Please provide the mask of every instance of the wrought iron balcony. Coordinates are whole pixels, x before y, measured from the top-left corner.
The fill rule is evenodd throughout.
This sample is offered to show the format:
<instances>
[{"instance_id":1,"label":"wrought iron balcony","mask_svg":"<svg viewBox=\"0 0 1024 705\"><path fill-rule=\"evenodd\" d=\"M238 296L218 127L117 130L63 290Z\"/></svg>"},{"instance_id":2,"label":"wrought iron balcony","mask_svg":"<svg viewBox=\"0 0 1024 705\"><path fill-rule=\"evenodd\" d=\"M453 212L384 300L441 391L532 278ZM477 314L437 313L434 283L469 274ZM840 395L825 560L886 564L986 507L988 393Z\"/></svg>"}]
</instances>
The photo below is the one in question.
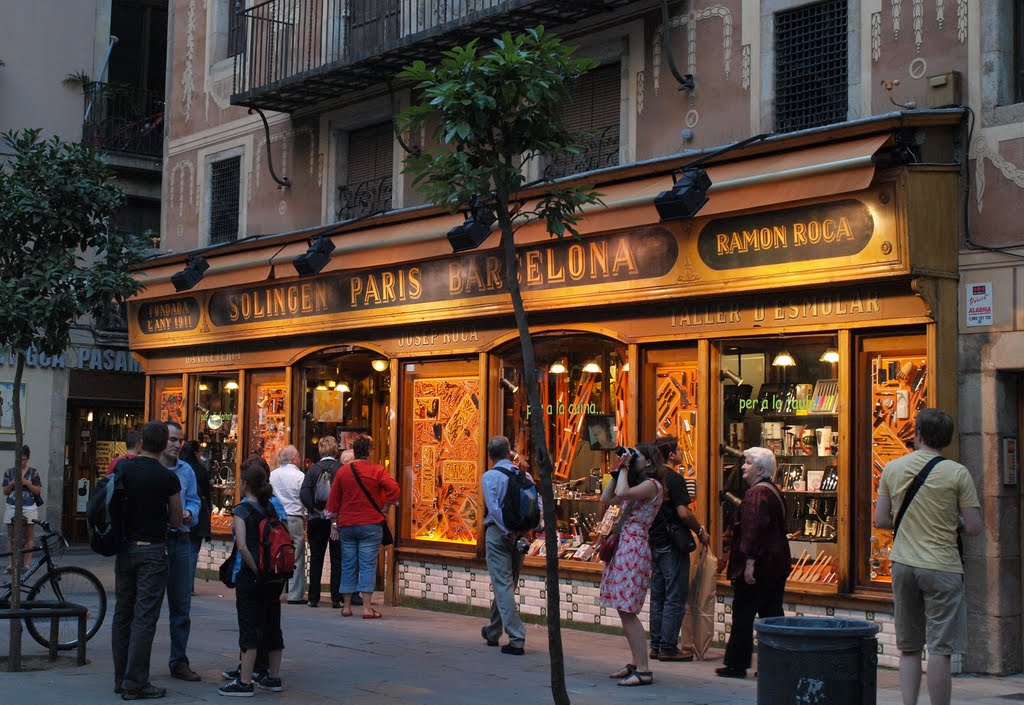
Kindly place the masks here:
<instances>
[{"instance_id":1,"label":"wrought iron balcony","mask_svg":"<svg viewBox=\"0 0 1024 705\"><path fill-rule=\"evenodd\" d=\"M378 179L370 180L338 187L338 201L337 220L344 221L355 218L384 212L391 209L393 183L391 175Z\"/></svg>"},{"instance_id":2,"label":"wrought iron balcony","mask_svg":"<svg viewBox=\"0 0 1024 705\"><path fill-rule=\"evenodd\" d=\"M552 30L628 6L637 0L266 0L246 9L240 0L235 2L238 53L234 57L233 104L287 112L374 85L391 78L414 59L438 60L442 51L477 37L488 37L541 24Z\"/></svg>"},{"instance_id":3,"label":"wrought iron balcony","mask_svg":"<svg viewBox=\"0 0 1024 705\"><path fill-rule=\"evenodd\" d=\"M161 93L123 85L95 82L85 86L85 116L83 126L83 143L99 151L158 158L162 158L163 148L163 122L164 98Z\"/></svg>"},{"instance_id":4,"label":"wrought iron balcony","mask_svg":"<svg viewBox=\"0 0 1024 705\"><path fill-rule=\"evenodd\" d=\"M543 174L546 179L555 179L574 174L617 165L619 154L619 125L612 125L581 140L579 153L550 160L544 170Z\"/></svg>"}]
</instances>

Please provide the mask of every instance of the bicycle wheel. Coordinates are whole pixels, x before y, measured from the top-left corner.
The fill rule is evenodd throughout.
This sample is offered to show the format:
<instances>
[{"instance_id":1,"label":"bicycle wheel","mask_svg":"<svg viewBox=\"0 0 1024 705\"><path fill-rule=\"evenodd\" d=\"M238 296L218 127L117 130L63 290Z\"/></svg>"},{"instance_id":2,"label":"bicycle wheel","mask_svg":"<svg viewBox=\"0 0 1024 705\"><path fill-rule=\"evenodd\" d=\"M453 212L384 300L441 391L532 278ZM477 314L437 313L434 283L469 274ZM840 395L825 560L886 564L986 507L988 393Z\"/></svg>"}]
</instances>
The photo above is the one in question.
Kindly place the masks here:
<instances>
[{"instance_id":1,"label":"bicycle wheel","mask_svg":"<svg viewBox=\"0 0 1024 705\"><path fill-rule=\"evenodd\" d=\"M86 640L91 639L98 631L104 620L107 607L106 593L98 578L85 569L72 566L62 566L42 577L31 589L28 595L28 600L62 601L81 605L87 607ZM58 650L67 650L77 647L78 639L78 618L60 618L58 630ZM45 647L49 648L50 618L26 618L25 622L29 632L35 641Z\"/></svg>"}]
</instances>

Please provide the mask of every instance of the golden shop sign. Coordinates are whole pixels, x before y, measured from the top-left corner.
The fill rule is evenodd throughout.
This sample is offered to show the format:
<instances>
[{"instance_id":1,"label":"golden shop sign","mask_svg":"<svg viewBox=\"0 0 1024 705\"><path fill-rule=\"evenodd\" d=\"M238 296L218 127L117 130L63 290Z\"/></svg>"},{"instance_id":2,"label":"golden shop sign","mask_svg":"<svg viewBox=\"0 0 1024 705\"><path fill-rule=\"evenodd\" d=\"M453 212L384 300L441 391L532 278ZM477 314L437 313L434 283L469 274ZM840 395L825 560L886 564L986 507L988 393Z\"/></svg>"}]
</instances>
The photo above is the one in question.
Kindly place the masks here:
<instances>
[{"instance_id":1,"label":"golden shop sign","mask_svg":"<svg viewBox=\"0 0 1024 705\"><path fill-rule=\"evenodd\" d=\"M828 203L712 220L702 228L698 241L698 251L703 262L713 270L724 270L846 257L859 253L866 247L874 231L874 220L867 206L860 201L848 199Z\"/></svg>"},{"instance_id":2,"label":"golden shop sign","mask_svg":"<svg viewBox=\"0 0 1024 705\"><path fill-rule=\"evenodd\" d=\"M244 287L216 292L210 296L208 306L210 321L219 327L331 314L382 309L407 305L465 300L504 292L504 267L500 253L487 252L371 270L331 275L312 280ZM580 239L554 240L519 249L521 285L524 291L558 289L572 286L603 285L664 276L672 269L678 257L678 244L672 233L661 226ZM143 333L158 332L140 326Z\"/></svg>"},{"instance_id":3,"label":"golden shop sign","mask_svg":"<svg viewBox=\"0 0 1024 705\"><path fill-rule=\"evenodd\" d=\"M140 331L145 334L152 334L190 331L198 328L200 316L200 307L197 299L191 297L173 300L143 303L138 309L138 323Z\"/></svg>"}]
</instances>

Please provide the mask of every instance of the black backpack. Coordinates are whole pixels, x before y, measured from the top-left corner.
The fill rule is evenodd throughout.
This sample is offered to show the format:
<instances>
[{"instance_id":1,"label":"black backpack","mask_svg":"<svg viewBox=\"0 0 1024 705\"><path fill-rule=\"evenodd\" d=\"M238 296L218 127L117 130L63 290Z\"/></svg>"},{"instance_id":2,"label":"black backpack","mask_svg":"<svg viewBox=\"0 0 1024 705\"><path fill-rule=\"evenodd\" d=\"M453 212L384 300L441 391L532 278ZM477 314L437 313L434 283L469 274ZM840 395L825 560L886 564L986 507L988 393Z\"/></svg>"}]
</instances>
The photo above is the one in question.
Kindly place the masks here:
<instances>
[{"instance_id":1,"label":"black backpack","mask_svg":"<svg viewBox=\"0 0 1024 705\"><path fill-rule=\"evenodd\" d=\"M507 488L502 503L502 521L508 531L528 531L536 528L540 522L540 513L537 490L534 484L529 480L524 472L509 470L503 467L494 467L508 477Z\"/></svg>"},{"instance_id":2,"label":"black backpack","mask_svg":"<svg viewBox=\"0 0 1024 705\"><path fill-rule=\"evenodd\" d=\"M123 475L115 469L115 472L100 479L97 483L87 505L87 526L92 550L101 555L110 557L116 555L125 543L124 525L126 490Z\"/></svg>"}]
</instances>

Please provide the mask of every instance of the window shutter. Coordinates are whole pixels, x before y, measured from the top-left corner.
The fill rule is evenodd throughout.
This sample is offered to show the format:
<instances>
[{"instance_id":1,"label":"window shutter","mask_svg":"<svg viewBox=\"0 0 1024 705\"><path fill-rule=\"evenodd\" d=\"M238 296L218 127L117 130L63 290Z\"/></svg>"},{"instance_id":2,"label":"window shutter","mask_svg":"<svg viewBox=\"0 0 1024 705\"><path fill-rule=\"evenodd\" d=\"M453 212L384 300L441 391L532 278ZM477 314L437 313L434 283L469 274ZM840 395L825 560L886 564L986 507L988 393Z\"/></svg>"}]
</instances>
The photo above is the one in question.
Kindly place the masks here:
<instances>
[{"instance_id":1,"label":"window shutter","mask_svg":"<svg viewBox=\"0 0 1024 705\"><path fill-rule=\"evenodd\" d=\"M589 132L583 141L583 148L580 154L550 159L544 175L553 178L618 164L620 137L621 66L618 62L596 68L582 76L571 88L562 113L562 119L571 130Z\"/></svg>"},{"instance_id":2,"label":"window shutter","mask_svg":"<svg viewBox=\"0 0 1024 705\"><path fill-rule=\"evenodd\" d=\"M347 177L347 184L351 187L363 182L383 179L392 176L393 154L393 134L391 122L387 122L350 132Z\"/></svg>"}]
</instances>

